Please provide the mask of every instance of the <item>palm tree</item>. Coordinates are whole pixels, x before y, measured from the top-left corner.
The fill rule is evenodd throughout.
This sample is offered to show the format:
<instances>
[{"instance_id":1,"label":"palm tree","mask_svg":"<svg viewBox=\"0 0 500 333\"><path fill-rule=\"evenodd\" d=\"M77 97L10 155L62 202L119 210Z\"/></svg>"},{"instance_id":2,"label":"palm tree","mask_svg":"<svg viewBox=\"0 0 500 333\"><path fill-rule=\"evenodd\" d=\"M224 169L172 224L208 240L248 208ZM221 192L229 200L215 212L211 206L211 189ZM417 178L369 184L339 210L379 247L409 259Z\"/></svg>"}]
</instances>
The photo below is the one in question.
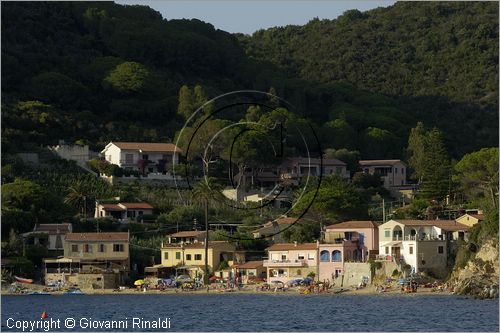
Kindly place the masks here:
<instances>
[{"instance_id":1,"label":"palm tree","mask_svg":"<svg viewBox=\"0 0 500 333\"><path fill-rule=\"evenodd\" d=\"M86 201L89 196L88 186L82 180L78 179L73 184L68 187L68 193L64 200L65 203L77 208L81 215L83 209L86 218L86 211L84 211L86 208Z\"/></svg>"},{"instance_id":2,"label":"palm tree","mask_svg":"<svg viewBox=\"0 0 500 333\"><path fill-rule=\"evenodd\" d=\"M209 209L209 205L215 200L222 198L221 191L222 193L222 186L216 182L216 179L212 177L207 177L195 185L192 192L193 199L197 201L203 205L205 218L205 250L204 283L208 285L208 236L209 226L208 219Z\"/></svg>"}]
</instances>

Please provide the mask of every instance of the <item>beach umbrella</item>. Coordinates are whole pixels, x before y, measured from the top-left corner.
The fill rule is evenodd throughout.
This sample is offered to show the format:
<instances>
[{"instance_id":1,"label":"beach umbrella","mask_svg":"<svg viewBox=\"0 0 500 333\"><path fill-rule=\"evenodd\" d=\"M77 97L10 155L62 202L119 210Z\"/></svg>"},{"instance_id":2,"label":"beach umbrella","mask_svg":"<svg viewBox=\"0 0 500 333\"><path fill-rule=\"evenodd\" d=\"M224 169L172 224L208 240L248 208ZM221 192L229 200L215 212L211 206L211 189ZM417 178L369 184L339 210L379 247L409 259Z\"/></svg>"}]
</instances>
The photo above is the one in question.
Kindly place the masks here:
<instances>
[{"instance_id":1,"label":"beach umbrella","mask_svg":"<svg viewBox=\"0 0 500 333\"><path fill-rule=\"evenodd\" d=\"M138 281L137 279L134 283L135 286L140 286L144 284L145 284L144 280L140 279Z\"/></svg>"},{"instance_id":2,"label":"beach umbrella","mask_svg":"<svg viewBox=\"0 0 500 333\"><path fill-rule=\"evenodd\" d=\"M272 281L273 284L283 284L283 282L281 281Z\"/></svg>"},{"instance_id":3,"label":"beach umbrella","mask_svg":"<svg viewBox=\"0 0 500 333\"><path fill-rule=\"evenodd\" d=\"M216 281L221 279L222 278L215 276L213 276L209 278L209 281Z\"/></svg>"}]
</instances>

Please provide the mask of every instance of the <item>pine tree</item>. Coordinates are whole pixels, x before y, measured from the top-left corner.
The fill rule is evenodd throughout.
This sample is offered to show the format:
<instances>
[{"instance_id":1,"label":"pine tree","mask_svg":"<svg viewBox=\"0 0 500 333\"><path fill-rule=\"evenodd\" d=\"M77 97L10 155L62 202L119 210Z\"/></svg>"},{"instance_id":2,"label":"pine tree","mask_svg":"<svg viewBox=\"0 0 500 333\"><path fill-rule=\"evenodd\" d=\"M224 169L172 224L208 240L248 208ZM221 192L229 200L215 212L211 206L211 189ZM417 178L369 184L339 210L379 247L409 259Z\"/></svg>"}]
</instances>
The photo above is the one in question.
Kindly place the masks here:
<instances>
[{"instance_id":1,"label":"pine tree","mask_svg":"<svg viewBox=\"0 0 500 333\"><path fill-rule=\"evenodd\" d=\"M196 109L194 107L194 97L192 92L188 86L184 85L180 88L179 93L179 97L178 101L179 101L177 113L182 116L187 120L192 114Z\"/></svg>"},{"instance_id":2,"label":"pine tree","mask_svg":"<svg viewBox=\"0 0 500 333\"><path fill-rule=\"evenodd\" d=\"M451 167L447 152L442 141L442 134L438 129L434 128L428 132L425 138L425 147L423 159L421 193L423 197L430 199L438 200L443 199L449 193L449 189L451 177Z\"/></svg>"}]
</instances>

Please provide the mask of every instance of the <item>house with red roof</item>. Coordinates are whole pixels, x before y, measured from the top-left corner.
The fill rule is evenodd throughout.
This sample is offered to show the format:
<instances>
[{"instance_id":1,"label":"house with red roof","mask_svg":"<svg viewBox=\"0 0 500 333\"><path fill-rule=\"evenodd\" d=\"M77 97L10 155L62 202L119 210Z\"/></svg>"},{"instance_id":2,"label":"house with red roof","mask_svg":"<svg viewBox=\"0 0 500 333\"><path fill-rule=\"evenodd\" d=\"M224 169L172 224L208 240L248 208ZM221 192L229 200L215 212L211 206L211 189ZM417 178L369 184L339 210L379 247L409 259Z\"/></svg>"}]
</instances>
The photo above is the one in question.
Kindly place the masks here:
<instances>
[{"instance_id":1,"label":"house with red roof","mask_svg":"<svg viewBox=\"0 0 500 333\"><path fill-rule=\"evenodd\" d=\"M142 221L141 217L144 215L149 215L153 214L154 207L147 203L139 202L124 202L109 204L96 202L96 208L94 217L97 218L109 217L114 218L124 223L136 221Z\"/></svg>"},{"instance_id":2,"label":"house with red roof","mask_svg":"<svg viewBox=\"0 0 500 333\"><path fill-rule=\"evenodd\" d=\"M173 164L178 164L181 151L174 143L153 143L131 142L110 142L101 152L101 154L107 162L117 165L126 170L135 170L145 174L155 173L162 174L166 174Z\"/></svg>"}]
</instances>

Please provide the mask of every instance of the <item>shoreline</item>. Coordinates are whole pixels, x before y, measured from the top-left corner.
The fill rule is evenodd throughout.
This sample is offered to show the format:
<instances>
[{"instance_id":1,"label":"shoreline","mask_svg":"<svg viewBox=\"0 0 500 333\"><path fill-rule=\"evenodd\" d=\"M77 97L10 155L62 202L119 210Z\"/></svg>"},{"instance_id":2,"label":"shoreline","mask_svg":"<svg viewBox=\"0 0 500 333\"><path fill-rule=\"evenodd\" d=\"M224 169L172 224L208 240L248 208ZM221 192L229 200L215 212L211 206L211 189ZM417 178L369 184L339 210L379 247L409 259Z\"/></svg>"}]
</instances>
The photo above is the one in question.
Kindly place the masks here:
<instances>
[{"instance_id":1,"label":"shoreline","mask_svg":"<svg viewBox=\"0 0 500 333\"><path fill-rule=\"evenodd\" d=\"M286 291L276 291L272 290L266 291L256 291L255 288L245 288L226 291L224 290L211 289L208 291L204 289L183 291L178 289L156 290L141 291L134 289L129 289L118 291L111 289L82 289L82 294L69 294L71 296L100 295L192 295L219 295L223 294L244 295L283 295L306 296L340 296L344 295L365 296L410 296L408 297L440 295L453 296L461 296L452 292L444 291L433 291L427 288L421 288L415 293L403 293L399 289L395 289L383 292L376 292L374 285L357 290L353 289L333 288L325 292L304 294L297 289L292 288ZM15 293L2 290L0 296L29 296L29 293ZM64 296L69 295L61 291L38 294L33 294L39 296ZM31 290L35 292L38 290Z\"/></svg>"}]
</instances>

